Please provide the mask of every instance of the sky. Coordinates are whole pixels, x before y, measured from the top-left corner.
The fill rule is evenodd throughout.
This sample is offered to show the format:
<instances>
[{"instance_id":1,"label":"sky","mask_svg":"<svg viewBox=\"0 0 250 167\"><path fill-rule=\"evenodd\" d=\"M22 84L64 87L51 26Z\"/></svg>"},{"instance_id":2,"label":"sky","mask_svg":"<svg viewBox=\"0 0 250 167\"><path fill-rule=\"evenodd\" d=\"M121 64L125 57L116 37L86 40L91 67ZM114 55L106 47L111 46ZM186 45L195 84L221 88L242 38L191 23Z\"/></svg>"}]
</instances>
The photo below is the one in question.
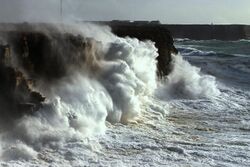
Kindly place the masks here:
<instances>
[{"instance_id":1,"label":"sky","mask_svg":"<svg viewBox=\"0 0 250 167\"><path fill-rule=\"evenodd\" d=\"M160 20L162 23L175 24L250 24L250 0L63 0L63 21L79 21L86 20L84 21L116 20ZM0 22L52 22L60 20L60 0L0 0Z\"/></svg>"}]
</instances>

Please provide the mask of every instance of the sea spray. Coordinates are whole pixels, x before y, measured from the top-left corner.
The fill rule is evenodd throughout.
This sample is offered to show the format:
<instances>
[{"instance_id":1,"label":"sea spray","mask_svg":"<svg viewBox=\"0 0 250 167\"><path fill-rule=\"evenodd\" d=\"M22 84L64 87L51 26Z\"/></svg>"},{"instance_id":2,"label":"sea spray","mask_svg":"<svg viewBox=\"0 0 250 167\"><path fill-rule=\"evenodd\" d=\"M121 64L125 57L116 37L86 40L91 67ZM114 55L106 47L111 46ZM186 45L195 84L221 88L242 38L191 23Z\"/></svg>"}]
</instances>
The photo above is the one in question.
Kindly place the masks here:
<instances>
[{"instance_id":1,"label":"sea spray","mask_svg":"<svg viewBox=\"0 0 250 167\"><path fill-rule=\"evenodd\" d=\"M217 88L217 84L214 76L203 74L201 73L200 68L193 66L180 55L172 55L173 60L172 62L173 70L165 79L160 85L156 95L162 99L181 98L191 99L202 98L210 98L219 95L220 93L219 89Z\"/></svg>"},{"instance_id":2,"label":"sea spray","mask_svg":"<svg viewBox=\"0 0 250 167\"><path fill-rule=\"evenodd\" d=\"M120 120L124 123L140 114L140 106L145 96L152 94L156 86L156 61L155 59L157 55L156 49L152 42L141 42L136 39L132 39L128 38L125 39L119 38L115 43L111 44L110 48L106 55L106 57L109 61L105 63L107 70L102 74L102 78L104 85L110 94L113 100L115 108L112 113L109 113L108 119L112 122L117 122Z\"/></svg>"},{"instance_id":3,"label":"sea spray","mask_svg":"<svg viewBox=\"0 0 250 167\"><path fill-rule=\"evenodd\" d=\"M67 52L61 52L60 40L52 43L55 50L59 50L60 55L52 55L55 60L59 60L59 68L64 70L64 76L53 78L53 81L48 82L48 78L44 77L39 79L33 89L37 90L47 97L44 107L32 115L25 115L16 120L11 120L14 124L5 129L1 137L2 151L2 157L7 160L22 158L26 160L36 156L36 152L42 149L44 145L49 145L54 148L59 148L64 141L80 140L85 137L102 133L106 130L105 123L106 117L109 122L127 122L135 118L140 115L141 105L145 102L144 98L153 93L156 86L156 58L158 54L153 42L142 42L136 39L126 38L119 38L115 36L106 29L104 31L96 26L92 26L96 33L87 34L92 31L85 29L92 29L91 25L85 27L84 34L80 32L83 25L74 26L65 28L54 27L52 31L58 31L63 35L69 33L86 37L91 37L100 42L103 47L92 47L94 43L84 43L88 50L83 50L84 54L84 59L78 59L79 55L67 55ZM50 32L51 28L34 26L35 32L44 32L52 41L54 37ZM26 150L27 156L20 154L14 155L16 149L18 153L20 150ZM25 75L29 76L28 70ZM77 64L75 68L74 63ZM48 58L47 61L52 59Z\"/></svg>"}]
</instances>

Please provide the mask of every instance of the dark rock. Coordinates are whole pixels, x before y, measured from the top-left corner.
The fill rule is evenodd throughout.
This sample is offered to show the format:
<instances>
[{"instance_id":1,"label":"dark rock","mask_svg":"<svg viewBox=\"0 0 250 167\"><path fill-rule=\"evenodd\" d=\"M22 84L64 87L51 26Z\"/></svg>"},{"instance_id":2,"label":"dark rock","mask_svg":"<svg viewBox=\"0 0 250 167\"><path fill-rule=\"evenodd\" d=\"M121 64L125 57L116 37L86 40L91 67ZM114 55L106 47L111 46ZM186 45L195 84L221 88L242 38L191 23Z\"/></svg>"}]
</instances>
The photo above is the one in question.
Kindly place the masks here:
<instances>
[{"instance_id":1,"label":"dark rock","mask_svg":"<svg viewBox=\"0 0 250 167\"><path fill-rule=\"evenodd\" d=\"M1 111L0 109L1 114L15 116L22 115L23 113L21 112L30 111L34 111L39 109L42 103L45 99L42 95L37 92L32 91L30 88L28 80L25 78L22 72L17 70L12 67L10 61L6 65L6 59L11 59L11 55L5 52L9 52L10 48L5 48L10 46L8 45L0 45L0 99Z\"/></svg>"},{"instance_id":2,"label":"dark rock","mask_svg":"<svg viewBox=\"0 0 250 167\"><path fill-rule=\"evenodd\" d=\"M81 68L86 65L86 63L91 54L95 54L94 56L98 54L93 52L98 52L99 43L92 39L83 37L78 35L56 32L49 34L42 32L38 32L28 31L24 32L20 31L13 32L8 32L8 41L12 44L13 50L18 56L19 65L23 67L26 72L29 76L27 76L36 80L39 79L46 80L46 82L52 82L64 77L64 76L69 75L70 71L69 72L70 67L77 68Z\"/></svg>"},{"instance_id":3,"label":"dark rock","mask_svg":"<svg viewBox=\"0 0 250 167\"><path fill-rule=\"evenodd\" d=\"M41 25L40 29L33 28L34 25L24 24L9 24L4 25L0 25L0 35L1 39L4 39L4 42L0 42L0 112L8 116L14 115L18 117L24 113L31 113L40 109L45 99L40 92L33 91L32 87L38 82L46 83L48 86L71 74L73 68L83 68L83 70L89 70L93 71L93 68L98 69L98 66L95 61L100 50L101 44L90 38L85 38L81 36L67 33L63 33L58 30L53 29L53 26L45 27L49 25Z\"/></svg>"}]
</instances>

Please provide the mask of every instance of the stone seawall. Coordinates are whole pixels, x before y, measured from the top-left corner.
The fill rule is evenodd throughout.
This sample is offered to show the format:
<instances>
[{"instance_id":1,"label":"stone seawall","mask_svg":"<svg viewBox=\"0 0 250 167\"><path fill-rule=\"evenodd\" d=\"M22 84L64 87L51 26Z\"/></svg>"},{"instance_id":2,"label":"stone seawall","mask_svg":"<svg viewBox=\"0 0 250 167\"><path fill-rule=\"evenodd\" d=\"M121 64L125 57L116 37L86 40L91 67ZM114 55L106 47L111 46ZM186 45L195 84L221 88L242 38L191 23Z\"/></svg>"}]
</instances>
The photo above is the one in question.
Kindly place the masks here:
<instances>
[{"instance_id":1,"label":"stone seawall","mask_svg":"<svg viewBox=\"0 0 250 167\"><path fill-rule=\"evenodd\" d=\"M187 38L197 40L209 40L213 39L222 40L235 40L246 39L250 39L250 26L244 25L167 25L163 26L165 27L170 31L174 38Z\"/></svg>"}]
</instances>

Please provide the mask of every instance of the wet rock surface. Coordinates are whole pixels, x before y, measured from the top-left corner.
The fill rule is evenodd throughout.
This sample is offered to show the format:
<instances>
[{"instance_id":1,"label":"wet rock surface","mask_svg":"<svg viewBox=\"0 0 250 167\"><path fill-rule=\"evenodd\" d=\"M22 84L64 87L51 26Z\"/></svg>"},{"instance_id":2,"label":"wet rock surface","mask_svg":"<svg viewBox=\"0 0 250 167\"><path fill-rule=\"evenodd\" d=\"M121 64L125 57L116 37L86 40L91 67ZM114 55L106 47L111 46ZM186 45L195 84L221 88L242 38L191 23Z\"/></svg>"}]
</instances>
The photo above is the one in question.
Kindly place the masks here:
<instances>
[{"instance_id":1,"label":"wet rock surface","mask_svg":"<svg viewBox=\"0 0 250 167\"><path fill-rule=\"evenodd\" d=\"M24 112L32 112L37 110L41 107L42 103L45 99L41 94L31 89L31 84L32 86L33 81L26 78L23 73L16 68L12 67L11 62L11 55L9 51L10 50L9 45L0 45L0 97L1 113L5 114L6 116L11 115L13 116L13 112L15 116L23 115L21 114Z\"/></svg>"},{"instance_id":2,"label":"wet rock surface","mask_svg":"<svg viewBox=\"0 0 250 167\"><path fill-rule=\"evenodd\" d=\"M0 24L0 107L1 105L0 112L4 115L3 118L18 118L25 114L31 114L43 107L46 99L41 92L37 88L42 85L49 89L50 85L56 85L62 78L69 76L76 70L85 72L89 70L93 71L98 69L97 59L99 54L100 55L102 44L91 38L86 38L81 35L67 32L61 31L57 25L43 24L32 24L24 23L22 24Z\"/></svg>"}]
</instances>

